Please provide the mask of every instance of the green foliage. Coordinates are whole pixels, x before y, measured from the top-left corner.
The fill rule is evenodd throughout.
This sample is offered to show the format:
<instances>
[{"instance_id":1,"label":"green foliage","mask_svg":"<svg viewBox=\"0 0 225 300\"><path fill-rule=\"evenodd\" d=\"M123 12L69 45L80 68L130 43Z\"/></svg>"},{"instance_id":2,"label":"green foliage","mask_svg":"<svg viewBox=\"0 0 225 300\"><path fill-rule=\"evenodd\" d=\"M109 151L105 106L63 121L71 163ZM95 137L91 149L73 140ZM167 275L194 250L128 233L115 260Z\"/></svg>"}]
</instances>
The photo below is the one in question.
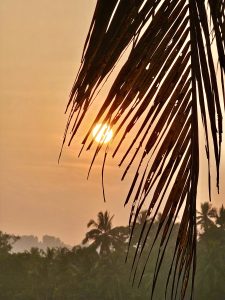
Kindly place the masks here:
<instances>
[{"instance_id":1,"label":"green foliage","mask_svg":"<svg viewBox=\"0 0 225 300\"><path fill-rule=\"evenodd\" d=\"M0 233L0 300L125 300L146 300L150 297L159 244L157 244L151 255L151 259L148 263L140 287L137 287L140 276L140 271L148 256L148 252L154 235L157 231L159 220L155 221L145 247L139 269L137 269L137 280L133 281L133 273L131 269L139 235L143 225L142 219L144 212L140 216L132 237L127 263L125 261L128 243L128 235L129 229L125 227L112 227L112 218L107 214L101 213L103 223L98 220L89 222L89 227L95 223L98 228L101 222L108 229L102 234L111 235L110 239L112 246L116 240L121 246L116 248L110 246L106 253L97 247L79 245L70 250L66 248L49 248L45 251L36 248L20 253L10 253L11 248L10 244L16 238L6 234ZM223 220L224 207L218 211L211 207L216 214L208 214L207 218L201 218L199 225L200 230L197 248L198 254L195 294L197 300L225 300L225 232ZM165 296L165 286L179 228L179 224L175 224L164 257L161 270L158 277L153 299L163 300ZM198 216L202 217L205 210L206 204L203 204ZM169 285L168 296L172 289ZM92 239L93 244L96 239Z\"/></svg>"}]
</instances>

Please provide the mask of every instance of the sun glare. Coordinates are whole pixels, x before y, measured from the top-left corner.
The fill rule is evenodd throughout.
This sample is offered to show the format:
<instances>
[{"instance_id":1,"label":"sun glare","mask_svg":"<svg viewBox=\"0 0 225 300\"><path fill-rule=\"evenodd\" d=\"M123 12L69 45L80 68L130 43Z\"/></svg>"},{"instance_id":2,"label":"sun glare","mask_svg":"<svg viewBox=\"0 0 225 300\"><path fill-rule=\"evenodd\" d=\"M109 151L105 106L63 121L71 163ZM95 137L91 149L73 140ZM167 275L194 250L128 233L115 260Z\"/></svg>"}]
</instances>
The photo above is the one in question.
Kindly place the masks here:
<instances>
[{"instance_id":1,"label":"sun glare","mask_svg":"<svg viewBox=\"0 0 225 300\"><path fill-rule=\"evenodd\" d=\"M97 124L94 128L92 134L96 142L101 143L107 143L112 139L113 133L113 132L109 125L105 124Z\"/></svg>"}]
</instances>

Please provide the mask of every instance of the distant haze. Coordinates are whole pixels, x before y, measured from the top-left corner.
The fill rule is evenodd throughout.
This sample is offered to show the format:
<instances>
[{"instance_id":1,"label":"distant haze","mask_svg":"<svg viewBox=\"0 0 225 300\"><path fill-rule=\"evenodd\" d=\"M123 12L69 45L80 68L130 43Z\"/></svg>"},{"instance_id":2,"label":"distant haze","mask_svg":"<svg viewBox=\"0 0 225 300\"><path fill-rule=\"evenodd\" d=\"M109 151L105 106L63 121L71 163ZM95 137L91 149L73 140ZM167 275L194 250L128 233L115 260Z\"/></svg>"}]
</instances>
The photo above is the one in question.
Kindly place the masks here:
<instances>
[{"instance_id":1,"label":"distant haze","mask_svg":"<svg viewBox=\"0 0 225 300\"><path fill-rule=\"evenodd\" d=\"M109 210L111 214L115 214L114 225L128 224L129 207L123 208L123 202L131 181L131 173L124 182L120 183L121 171L117 166L118 162L110 160L106 170L106 187L107 203L103 202L101 187L101 165L99 161L95 166L88 182L86 178L91 156L85 155L78 160L77 156L80 145L75 139L74 145L69 149L65 148L60 165L56 164L61 143L66 120L64 112L70 90L80 63L82 50L96 1L83 0L0 0L0 98L0 150L0 230L20 235L33 235L39 238L45 234L58 237L67 243L72 245L80 243L86 231L86 225L89 220L95 218L100 210ZM221 205L225 197L225 149L223 144L221 167L221 194L217 195L213 184L213 204L217 206ZM200 181L198 203L208 201L207 180L206 169L201 171L203 177ZM202 147L202 158L206 155Z\"/></svg>"},{"instance_id":2,"label":"distant haze","mask_svg":"<svg viewBox=\"0 0 225 300\"><path fill-rule=\"evenodd\" d=\"M63 243L60 239L53 236L44 235L42 238L43 239L38 239L38 237L31 235L24 235L26 236L22 236L13 244L12 245L12 252L20 252L29 251L33 248L37 248L41 249L45 251L48 249L46 248L61 248L66 247L70 249L72 247L69 245L67 245Z\"/></svg>"}]
</instances>

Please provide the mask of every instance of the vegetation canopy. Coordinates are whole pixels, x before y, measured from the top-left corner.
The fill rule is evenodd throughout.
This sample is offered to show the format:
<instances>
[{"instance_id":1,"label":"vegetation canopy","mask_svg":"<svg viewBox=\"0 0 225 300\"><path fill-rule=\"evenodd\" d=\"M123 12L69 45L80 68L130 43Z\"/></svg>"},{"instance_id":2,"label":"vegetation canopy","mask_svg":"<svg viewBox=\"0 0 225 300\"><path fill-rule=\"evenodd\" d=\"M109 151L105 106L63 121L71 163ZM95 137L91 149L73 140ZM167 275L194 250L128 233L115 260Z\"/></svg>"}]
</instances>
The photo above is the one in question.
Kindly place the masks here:
<instances>
[{"instance_id":1,"label":"vegetation canopy","mask_svg":"<svg viewBox=\"0 0 225 300\"><path fill-rule=\"evenodd\" d=\"M98 213L97 221L90 220L87 226L101 229L99 233L94 235L87 231L86 236L94 242L87 246L79 245L67 248L62 243L57 246L49 247L44 250L27 244L23 237L17 237L0 232L0 300L7 300L81 300L122 300L126 299L133 300L148 300L152 284L150 280L154 273L154 264L157 258L157 248L153 251L150 262L143 278L141 288L134 287L131 289L128 280L132 256L125 266L124 258L127 247L129 228L123 226L113 227L112 218L107 211ZM224 266L225 258L225 218L223 205L218 211L212 207L206 212L206 208L210 204L206 202L202 204L199 214L199 227L197 244L198 260L194 295L196 300L223 300L225 293L225 270ZM155 299L164 299L164 291L162 287L167 277L167 272L173 252L173 248L179 228L179 224L175 223L166 251L165 259L155 289ZM131 253L135 251L139 235L146 211L141 211L130 247ZM19 240L26 247L23 251L15 252L16 244ZM161 215L159 215L153 225L153 232L156 232ZM143 255L148 256L148 247L152 243L149 237ZM211 211L215 212L212 217ZM54 241L58 239L51 237Z\"/></svg>"},{"instance_id":2,"label":"vegetation canopy","mask_svg":"<svg viewBox=\"0 0 225 300\"><path fill-rule=\"evenodd\" d=\"M97 144L90 168L102 147L105 152L102 174L110 145L114 156L123 153L120 165L125 165L124 178L132 164L138 164L125 204L132 201L132 207L130 215L131 241L138 216L144 204L148 207L134 256L132 267L133 277L137 278L137 266L139 266L149 233L160 208L162 213L157 230L152 237L152 245L148 247L149 253L138 281L142 279L147 261L156 243L159 248L153 279L152 297L171 232L180 211L181 219L167 280L166 291L170 282L173 287L169 297L173 299L179 296L184 299L189 281L192 286L191 299L193 294L193 287L196 264L196 199L199 171L199 129L203 127L204 133L206 154L208 161L209 195L211 191L210 167L214 159L217 176L216 182L219 190L219 171L222 135L222 114L225 96L224 85L225 61L225 0L98 0L96 6L84 47L80 69L73 86L67 108L70 111L64 137L63 146L69 135L68 146L70 144L85 118L89 108L126 49L130 51L111 87L105 100L94 119L82 142L82 151L84 147L88 150L95 145L92 132L97 124L109 124L114 133L112 140L106 147L101 143ZM125 143L128 135L132 137Z\"/></svg>"}]
</instances>

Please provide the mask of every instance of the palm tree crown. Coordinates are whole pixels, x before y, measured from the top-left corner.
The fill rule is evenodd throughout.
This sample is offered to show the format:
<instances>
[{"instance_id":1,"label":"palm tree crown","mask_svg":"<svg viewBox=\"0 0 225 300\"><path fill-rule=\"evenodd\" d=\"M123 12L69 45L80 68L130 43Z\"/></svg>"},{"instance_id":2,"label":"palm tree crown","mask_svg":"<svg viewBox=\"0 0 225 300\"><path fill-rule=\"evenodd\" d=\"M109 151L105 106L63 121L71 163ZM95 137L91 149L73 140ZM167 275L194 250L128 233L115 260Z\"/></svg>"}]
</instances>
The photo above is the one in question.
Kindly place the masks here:
<instances>
[{"instance_id":1,"label":"palm tree crown","mask_svg":"<svg viewBox=\"0 0 225 300\"><path fill-rule=\"evenodd\" d=\"M112 220L114 216L110 216L109 212L107 210L105 213L101 212L98 213L97 222L93 220L89 221L87 226L90 227L95 227L86 233L86 237L84 239L82 243L86 244L91 241L92 241L91 247L92 247L99 250L100 255L104 255L109 254L109 252L114 250L120 248L121 244L126 240L127 236L127 230L123 227L112 228Z\"/></svg>"},{"instance_id":2,"label":"palm tree crown","mask_svg":"<svg viewBox=\"0 0 225 300\"><path fill-rule=\"evenodd\" d=\"M175 247L171 270L168 275L168 282L180 289L181 299L184 299L191 273L194 278L196 262L196 201L199 171L199 127L204 128L205 146L208 163L209 193L211 176L210 167L214 158L217 175L217 187L219 187L219 171L222 135L222 99L225 95L224 83L225 63L225 0L109 0L98 0L83 51L81 66L72 89L67 108L70 112L63 141L65 143L68 132L72 132L68 142L69 146L80 127L82 121L87 119L89 108L117 64L120 57L126 49L130 51L95 118L91 120L90 126L82 142L81 153L85 146L87 150L96 147L90 169L104 144L95 144L91 133L96 124L108 124L114 129L114 138L112 142L112 157L122 153L120 166L124 166L123 180L132 165L136 162L137 166L125 204L133 200L131 214L134 221L129 222L134 226L138 214L147 202L148 211L147 216L152 218L150 224L146 220L140 238L145 240L150 231L158 212L162 207L162 215L154 241L160 239L159 257L156 267L153 285L154 289L160 267L171 231L180 212L181 222ZM108 145L105 149L102 174L109 150ZM136 251L135 261L140 262L142 251ZM172 300L177 294L174 290L171 295ZM139 243L140 247L145 247L145 243Z\"/></svg>"},{"instance_id":3,"label":"palm tree crown","mask_svg":"<svg viewBox=\"0 0 225 300\"><path fill-rule=\"evenodd\" d=\"M213 208L211 204L207 202L205 202L201 204L201 210L202 211L198 212L197 221L197 225L200 225L201 229L205 230L203 231L205 232L211 227L215 226L214 221L213 223L212 219L217 217L217 212L215 208Z\"/></svg>"}]
</instances>

